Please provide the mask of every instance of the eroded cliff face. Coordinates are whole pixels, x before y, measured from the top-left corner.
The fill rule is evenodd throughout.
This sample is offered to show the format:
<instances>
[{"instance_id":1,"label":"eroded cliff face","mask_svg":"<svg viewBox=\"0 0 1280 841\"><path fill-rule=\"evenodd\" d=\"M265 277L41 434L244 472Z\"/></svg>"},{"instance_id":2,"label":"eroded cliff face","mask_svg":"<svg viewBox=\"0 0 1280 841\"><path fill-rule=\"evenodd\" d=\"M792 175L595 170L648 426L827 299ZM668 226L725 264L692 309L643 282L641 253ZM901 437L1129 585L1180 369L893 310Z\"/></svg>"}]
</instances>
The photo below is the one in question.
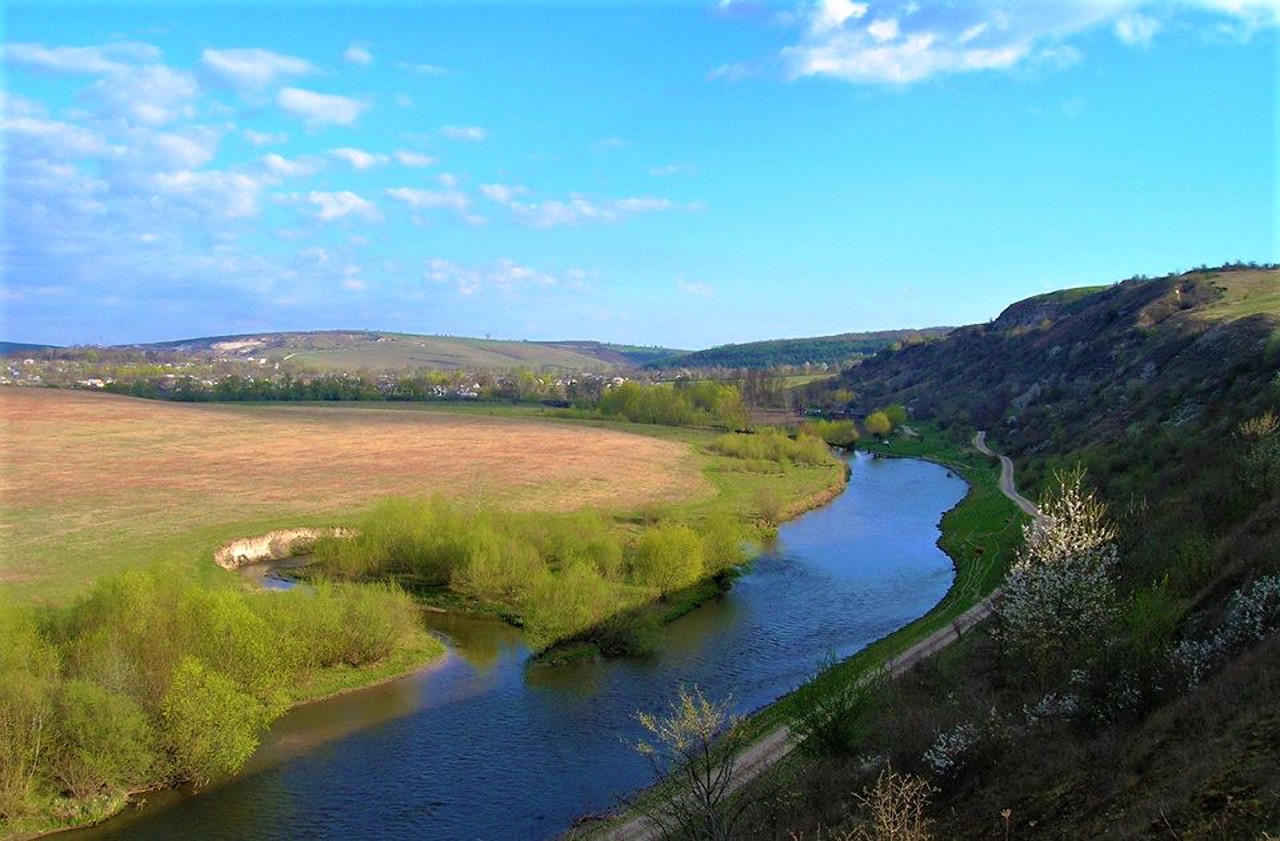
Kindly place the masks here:
<instances>
[{"instance_id":1,"label":"eroded cliff face","mask_svg":"<svg viewBox=\"0 0 1280 841\"><path fill-rule=\"evenodd\" d=\"M217 564L226 569L233 570L245 565L267 560L275 560L304 553L310 550L316 541L323 537L347 537L353 534L352 529L333 527L329 528L302 528L277 530L259 536L237 539L221 546L215 550L214 559Z\"/></svg>"}]
</instances>

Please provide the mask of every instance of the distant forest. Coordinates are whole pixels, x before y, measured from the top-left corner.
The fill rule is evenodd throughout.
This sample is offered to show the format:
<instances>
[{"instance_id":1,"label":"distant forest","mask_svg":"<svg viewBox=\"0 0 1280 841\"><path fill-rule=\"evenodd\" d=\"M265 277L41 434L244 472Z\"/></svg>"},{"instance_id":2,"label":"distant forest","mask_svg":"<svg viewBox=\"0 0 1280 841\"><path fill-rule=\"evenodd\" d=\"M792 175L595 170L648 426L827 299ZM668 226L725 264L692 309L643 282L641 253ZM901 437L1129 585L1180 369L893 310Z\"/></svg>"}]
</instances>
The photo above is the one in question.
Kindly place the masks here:
<instances>
[{"instance_id":1,"label":"distant forest","mask_svg":"<svg viewBox=\"0 0 1280 841\"><path fill-rule=\"evenodd\" d=\"M785 366L821 365L838 366L856 359L873 355L890 346L923 342L946 336L953 328L935 327L916 330L896 330L842 334L815 338L785 339L726 345L649 362L645 367L653 369L694 368L732 368L761 369Z\"/></svg>"}]
</instances>

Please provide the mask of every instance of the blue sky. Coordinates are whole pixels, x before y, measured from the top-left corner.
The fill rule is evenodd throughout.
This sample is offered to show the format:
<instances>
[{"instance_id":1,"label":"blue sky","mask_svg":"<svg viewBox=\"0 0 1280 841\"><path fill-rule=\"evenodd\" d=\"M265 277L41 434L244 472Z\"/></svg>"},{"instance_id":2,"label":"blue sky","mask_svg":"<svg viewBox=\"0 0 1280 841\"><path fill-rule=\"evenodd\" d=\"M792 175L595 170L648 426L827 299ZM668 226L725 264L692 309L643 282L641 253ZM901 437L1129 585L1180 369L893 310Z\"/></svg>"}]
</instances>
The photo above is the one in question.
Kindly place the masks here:
<instances>
[{"instance_id":1,"label":"blue sky","mask_svg":"<svg viewBox=\"0 0 1280 841\"><path fill-rule=\"evenodd\" d=\"M100 3L8 3L3 13L4 203L0 339L57 343L115 343L288 329L356 328L533 339L578 338L695 348L733 341L986 321L1012 301L1044 291L1234 260L1277 261L1277 30L1280 0L1063 0L1053 3L973 2L627 3Z\"/></svg>"}]
</instances>

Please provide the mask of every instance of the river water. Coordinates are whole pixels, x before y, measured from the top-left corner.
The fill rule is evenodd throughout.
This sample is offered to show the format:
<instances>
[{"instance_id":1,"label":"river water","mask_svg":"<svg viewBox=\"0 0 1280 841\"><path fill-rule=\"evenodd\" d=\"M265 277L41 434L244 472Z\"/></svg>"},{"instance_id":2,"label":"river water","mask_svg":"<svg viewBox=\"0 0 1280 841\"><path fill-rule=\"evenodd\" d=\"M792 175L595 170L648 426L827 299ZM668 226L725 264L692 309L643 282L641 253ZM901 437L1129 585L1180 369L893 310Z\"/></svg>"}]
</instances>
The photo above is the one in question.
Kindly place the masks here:
<instances>
[{"instance_id":1,"label":"river water","mask_svg":"<svg viewBox=\"0 0 1280 841\"><path fill-rule=\"evenodd\" d=\"M633 717L637 710L663 711L681 683L699 686L710 699L731 696L739 713L759 708L798 686L829 652L843 658L923 614L942 598L954 577L950 559L936 547L940 515L964 497L965 484L940 466L915 460L877 460L855 454L848 489L829 505L782 526L776 547L758 559L729 593L665 628L658 654L638 659L589 661L558 667L533 665L517 631L496 621L434 616L430 624L451 643L448 660L423 674L293 710L275 724L243 774L193 795L182 791L150 794L143 807L79 835L86 838L172 839L391 838L472 839L535 839L556 836L583 814L608 810L624 795L650 781L647 763L629 746L643 734Z\"/></svg>"}]
</instances>

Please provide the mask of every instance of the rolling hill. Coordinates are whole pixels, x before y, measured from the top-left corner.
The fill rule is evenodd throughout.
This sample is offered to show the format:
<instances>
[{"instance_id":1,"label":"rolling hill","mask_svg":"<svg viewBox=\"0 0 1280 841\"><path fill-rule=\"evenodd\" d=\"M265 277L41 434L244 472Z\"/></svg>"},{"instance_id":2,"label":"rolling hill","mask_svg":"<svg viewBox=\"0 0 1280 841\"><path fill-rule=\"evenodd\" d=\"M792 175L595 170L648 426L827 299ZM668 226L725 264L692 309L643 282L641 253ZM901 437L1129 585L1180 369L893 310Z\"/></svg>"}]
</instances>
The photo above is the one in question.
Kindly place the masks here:
<instances>
[{"instance_id":1,"label":"rolling hill","mask_svg":"<svg viewBox=\"0 0 1280 841\"><path fill-rule=\"evenodd\" d=\"M266 333L210 337L143 345L139 348L192 353L211 353L236 358L288 359L294 363L324 371L402 371L423 368L433 369L506 370L522 368L571 371L637 367L657 357L668 356L679 351L584 341L515 341L363 331L319 331Z\"/></svg>"}]
</instances>

